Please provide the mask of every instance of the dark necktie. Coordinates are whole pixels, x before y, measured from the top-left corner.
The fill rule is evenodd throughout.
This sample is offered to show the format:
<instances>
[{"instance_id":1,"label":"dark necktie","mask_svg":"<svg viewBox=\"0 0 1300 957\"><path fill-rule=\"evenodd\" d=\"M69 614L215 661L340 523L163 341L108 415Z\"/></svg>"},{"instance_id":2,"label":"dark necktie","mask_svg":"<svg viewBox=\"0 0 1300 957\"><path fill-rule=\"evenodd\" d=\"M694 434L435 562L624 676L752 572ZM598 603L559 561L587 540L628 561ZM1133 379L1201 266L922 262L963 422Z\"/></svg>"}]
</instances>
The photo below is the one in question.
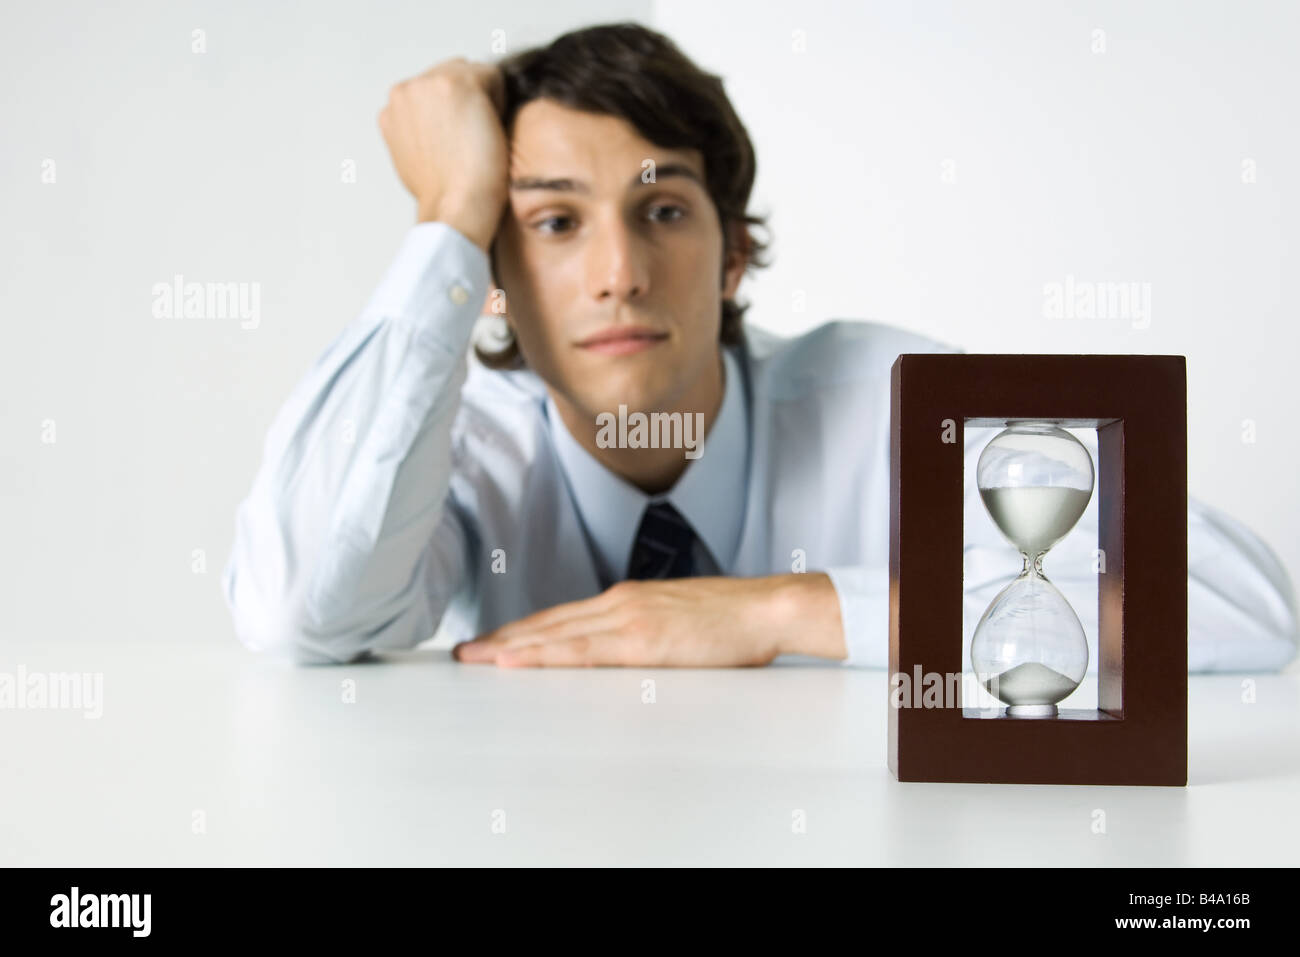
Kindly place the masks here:
<instances>
[{"instance_id":1,"label":"dark necktie","mask_svg":"<svg viewBox=\"0 0 1300 957\"><path fill-rule=\"evenodd\" d=\"M639 527L628 564L627 579L655 579L687 577L697 574L696 559L697 534L686 520L668 501L647 505Z\"/></svg>"}]
</instances>

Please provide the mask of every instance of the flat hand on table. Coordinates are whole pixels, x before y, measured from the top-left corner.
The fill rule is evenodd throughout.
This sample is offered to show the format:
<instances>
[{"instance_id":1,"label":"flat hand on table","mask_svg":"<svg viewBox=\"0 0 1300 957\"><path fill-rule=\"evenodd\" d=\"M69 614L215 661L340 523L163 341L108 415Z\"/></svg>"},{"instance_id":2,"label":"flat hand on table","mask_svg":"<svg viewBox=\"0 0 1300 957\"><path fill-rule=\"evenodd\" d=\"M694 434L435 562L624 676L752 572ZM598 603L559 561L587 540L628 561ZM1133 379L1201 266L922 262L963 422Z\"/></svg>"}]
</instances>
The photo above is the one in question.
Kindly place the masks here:
<instances>
[{"instance_id":1,"label":"flat hand on table","mask_svg":"<svg viewBox=\"0 0 1300 957\"><path fill-rule=\"evenodd\" d=\"M453 657L465 663L494 663L501 667L550 666L727 667L765 665L784 652L843 659L846 655L836 591L825 573L804 573L745 578L716 576L620 582L591 598L557 605L527 616L453 648Z\"/></svg>"}]
</instances>

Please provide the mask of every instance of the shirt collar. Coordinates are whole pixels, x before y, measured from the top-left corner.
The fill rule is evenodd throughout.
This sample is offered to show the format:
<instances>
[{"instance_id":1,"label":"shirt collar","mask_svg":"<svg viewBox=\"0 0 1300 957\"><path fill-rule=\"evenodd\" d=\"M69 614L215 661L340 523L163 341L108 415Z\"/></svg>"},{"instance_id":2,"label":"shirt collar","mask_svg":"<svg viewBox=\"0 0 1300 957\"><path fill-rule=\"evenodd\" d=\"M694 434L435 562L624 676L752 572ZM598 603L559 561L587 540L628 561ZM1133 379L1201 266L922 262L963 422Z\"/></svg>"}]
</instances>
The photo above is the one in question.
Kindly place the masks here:
<instances>
[{"instance_id":1,"label":"shirt collar","mask_svg":"<svg viewBox=\"0 0 1300 957\"><path fill-rule=\"evenodd\" d=\"M644 509L652 502L669 501L691 524L724 574L733 564L742 529L746 497L749 442L749 418L739 364L729 348L722 347L725 380L722 404L696 459L692 459L669 492L649 496L604 466L568 432L548 392L544 408L556 452L606 581L622 580Z\"/></svg>"}]
</instances>

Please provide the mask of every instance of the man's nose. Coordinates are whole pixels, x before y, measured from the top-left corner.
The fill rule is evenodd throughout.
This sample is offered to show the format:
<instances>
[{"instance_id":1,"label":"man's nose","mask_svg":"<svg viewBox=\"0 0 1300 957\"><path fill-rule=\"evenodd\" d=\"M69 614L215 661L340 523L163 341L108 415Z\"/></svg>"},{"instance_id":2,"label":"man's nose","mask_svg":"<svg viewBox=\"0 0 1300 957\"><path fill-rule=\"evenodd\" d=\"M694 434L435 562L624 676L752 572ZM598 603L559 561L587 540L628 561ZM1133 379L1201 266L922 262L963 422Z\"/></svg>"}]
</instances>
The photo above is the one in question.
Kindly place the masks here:
<instances>
[{"instance_id":1,"label":"man's nose","mask_svg":"<svg viewBox=\"0 0 1300 957\"><path fill-rule=\"evenodd\" d=\"M649 273L646 250L640 237L621 220L602 226L588 250L589 259L588 268L590 291L597 300L622 300L645 296L649 290Z\"/></svg>"}]
</instances>

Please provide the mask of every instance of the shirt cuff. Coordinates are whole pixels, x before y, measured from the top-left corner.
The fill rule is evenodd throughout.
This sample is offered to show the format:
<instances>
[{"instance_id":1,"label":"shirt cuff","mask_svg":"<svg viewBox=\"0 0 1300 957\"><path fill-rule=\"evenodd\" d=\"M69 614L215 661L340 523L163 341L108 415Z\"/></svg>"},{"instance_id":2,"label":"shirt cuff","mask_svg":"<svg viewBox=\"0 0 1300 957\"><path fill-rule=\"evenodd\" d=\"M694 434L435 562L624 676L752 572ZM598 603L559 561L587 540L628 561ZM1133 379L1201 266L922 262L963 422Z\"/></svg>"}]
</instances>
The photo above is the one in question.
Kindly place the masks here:
<instances>
[{"instance_id":1,"label":"shirt cuff","mask_svg":"<svg viewBox=\"0 0 1300 957\"><path fill-rule=\"evenodd\" d=\"M473 331L474 320L482 311L491 283L491 272L487 254L455 228L445 223L435 221L416 224L407 232L397 253L371 299L368 311L417 326L420 344L437 345L458 356L466 350Z\"/></svg>"},{"instance_id":2,"label":"shirt cuff","mask_svg":"<svg viewBox=\"0 0 1300 957\"><path fill-rule=\"evenodd\" d=\"M831 580L838 595L847 656L841 663L848 667L875 668L888 668L888 635L889 591L888 572L887 568L868 566L840 566L824 570Z\"/></svg>"}]
</instances>

